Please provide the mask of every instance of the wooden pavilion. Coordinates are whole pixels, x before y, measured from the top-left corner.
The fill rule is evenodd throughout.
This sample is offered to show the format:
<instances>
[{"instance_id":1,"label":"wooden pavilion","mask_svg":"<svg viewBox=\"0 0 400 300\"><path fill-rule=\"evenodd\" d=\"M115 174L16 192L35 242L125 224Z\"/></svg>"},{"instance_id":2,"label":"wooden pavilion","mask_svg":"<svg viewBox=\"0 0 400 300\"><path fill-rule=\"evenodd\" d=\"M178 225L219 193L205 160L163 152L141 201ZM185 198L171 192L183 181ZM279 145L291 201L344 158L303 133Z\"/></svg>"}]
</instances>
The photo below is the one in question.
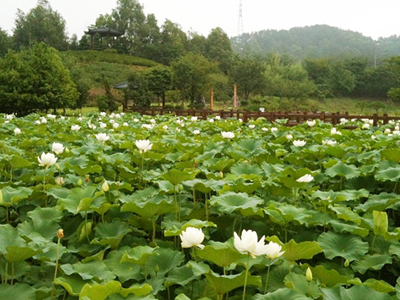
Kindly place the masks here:
<instances>
[{"instance_id":1,"label":"wooden pavilion","mask_svg":"<svg viewBox=\"0 0 400 300\"><path fill-rule=\"evenodd\" d=\"M114 29L112 29L108 27L103 27L99 28L94 28L84 32L86 34L90 35L91 37L90 47L93 48L94 42L94 37L97 33L100 37L100 43L102 46L103 42L103 37L106 37L107 45L110 46L114 46L115 42L115 38L117 38L124 34L124 33ZM111 40L111 45L110 42L110 38Z\"/></svg>"}]
</instances>

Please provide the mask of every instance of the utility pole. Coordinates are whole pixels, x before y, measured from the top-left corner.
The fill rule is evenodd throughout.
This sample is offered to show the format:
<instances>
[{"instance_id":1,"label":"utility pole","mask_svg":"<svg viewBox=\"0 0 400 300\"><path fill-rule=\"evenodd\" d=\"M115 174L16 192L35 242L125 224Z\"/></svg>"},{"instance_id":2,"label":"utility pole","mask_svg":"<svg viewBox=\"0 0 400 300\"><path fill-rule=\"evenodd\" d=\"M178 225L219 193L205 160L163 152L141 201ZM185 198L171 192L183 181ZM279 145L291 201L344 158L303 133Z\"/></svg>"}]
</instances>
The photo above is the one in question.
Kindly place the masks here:
<instances>
[{"instance_id":1,"label":"utility pole","mask_svg":"<svg viewBox=\"0 0 400 300\"><path fill-rule=\"evenodd\" d=\"M242 33L243 35L243 23L242 6L242 0L240 0L239 3L239 10L238 27L238 31L237 33L239 37Z\"/></svg>"}]
</instances>

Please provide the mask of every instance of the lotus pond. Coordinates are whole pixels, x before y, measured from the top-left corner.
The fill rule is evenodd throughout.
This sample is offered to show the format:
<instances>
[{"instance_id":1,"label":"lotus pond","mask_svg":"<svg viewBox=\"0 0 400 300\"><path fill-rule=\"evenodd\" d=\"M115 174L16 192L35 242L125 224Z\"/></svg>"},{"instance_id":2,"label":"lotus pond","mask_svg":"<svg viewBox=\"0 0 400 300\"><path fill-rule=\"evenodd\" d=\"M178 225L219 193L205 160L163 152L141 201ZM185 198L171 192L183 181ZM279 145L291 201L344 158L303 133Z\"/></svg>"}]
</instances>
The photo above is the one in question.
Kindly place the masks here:
<instances>
[{"instance_id":1,"label":"lotus pond","mask_svg":"<svg viewBox=\"0 0 400 300\"><path fill-rule=\"evenodd\" d=\"M117 300L124 299L169 300L204 299L252 299L256 300L279 299L372 299L376 300L399 299L400 295L400 164L400 131L397 123L374 127L368 120L358 121L345 120L336 127L326 123L308 122L292 128L260 119L244 123L239 120L211 118L202 121L194 117L178 118L172 116L146 117L134 114L91 114L67 118L50 115L32 115L22 118L0 115L0 299L42 300L47 299ZM275 245L275 256L260 250ZM255 238L257 243L245 238L246 234ZM353 130L344 129L350 124L357 128Z\"/></svg>"}]
</instances>

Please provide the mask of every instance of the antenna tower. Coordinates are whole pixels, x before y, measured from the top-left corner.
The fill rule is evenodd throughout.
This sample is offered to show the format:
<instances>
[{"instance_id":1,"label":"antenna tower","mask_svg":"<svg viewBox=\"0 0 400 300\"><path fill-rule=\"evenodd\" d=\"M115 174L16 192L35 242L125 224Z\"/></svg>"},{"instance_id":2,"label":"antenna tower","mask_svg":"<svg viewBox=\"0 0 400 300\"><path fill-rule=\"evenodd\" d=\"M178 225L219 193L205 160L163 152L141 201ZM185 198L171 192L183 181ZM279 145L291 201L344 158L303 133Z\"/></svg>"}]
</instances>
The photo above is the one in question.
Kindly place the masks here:
<instances>
[{"instance_id":1,"label":"antenna tower","mask_svg":"<svg viewBox=\"0 0 400 300\"><path fill-rule=\"evenodd\" d=\"M242 6L242 0L240 0L239 3L239 10L238 27L238 36L242 34L243 34L243 23Z\"/></svg>"}]
</instances>

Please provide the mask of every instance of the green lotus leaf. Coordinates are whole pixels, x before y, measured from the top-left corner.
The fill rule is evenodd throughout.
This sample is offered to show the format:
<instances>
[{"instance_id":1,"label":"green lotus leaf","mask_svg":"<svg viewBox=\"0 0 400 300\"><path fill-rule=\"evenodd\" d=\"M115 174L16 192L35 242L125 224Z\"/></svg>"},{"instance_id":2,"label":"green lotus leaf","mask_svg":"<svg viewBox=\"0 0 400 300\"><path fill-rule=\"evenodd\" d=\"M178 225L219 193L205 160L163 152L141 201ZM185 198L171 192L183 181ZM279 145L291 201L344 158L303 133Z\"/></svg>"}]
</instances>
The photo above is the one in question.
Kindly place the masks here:
<instances>
[{"instance_id":1,"label":"green lotus leaf","mask_svg":"<svg viewBox=\"0 0 400 300\"><path fill-rule=\"evenodd\" d=\"M176 298L175 296L175 300L192 300L185 295L181 293L182 294L179 294Z\"/></svg>"},{"instance_id":2,"label":"green lotus leaf","mask_svg":"<svg viewBox=\"0 0 400 300\"><path fill-rule=\"evenodd\" d=\"M392 263L392 259L389 255L383 254L384 255L379 254L369 255L370 254L366 255L361 259L360 259L352 265L352 269L356 272L363 274L368 270L381 270L384 265L386 264L390 264Z\"/></svg>"},{"instance_id":3,"label":"green lotus leaf","mask_svg":"<svg viewBox=\"0 0 400 300\"><path fill-rule=\"evenodd\" d=\"M65 198L58 198L57 205L60 209L65 210L73 214L77 214L79 211L83 211L89 209L91 203L94 199L96 190L97 190L95 186L88 186L86 187L79 187L71 189L69 195Z\"/></svg>"},{"instance_id":4,"label":"green lotus leaf","mask_svg":"<svg viewBox=\"0 0 400 300\"><path fill-rule=\"evenodd\" d=\"M121 263L128 262L140 265L144 265L146 263L150 256L158 255L158 253L155 248L154 248L147 246L138 246L126 252L125 252L121 258Z\"/></svg>"},{"instance_id":5,"label":"green lotus leaf","mask_svg":"<svg viewBox=\"0 0 400 300\"><path fill-rule=\"evenodd\" d=\"M201 258L207 261L210 261L217 265L221 267L229 267L231 264L247 255L242 254L235 249L234 250L230 244L231 243L209 242L207 246L204 247L204 249L196 251L196 255Z\"/></svg>"},{"instance_id":6,"label":"green lotus leaf","mask_svg":"<svg viewBox=\"0 0 400 300\"><path fill-rule=\"evenodd\" d=\"M91 262L84 263L78 262L74 264L64 264L60 266L63 272L67 275L77 274L84 280L104 281L108 281L113 280L115 276L106 266L104 262L100 261L89 261Z\"/></svg>"},{"instance_id":7,"label":"green lotus leaf","mask_svg":"<svg viewBox=\"0 0 400 300\"><path fill-rule=\"evenodd\" d=\"M373 211L373 230L374 234L379 235L385 236L388 231L388 216L386 212Z\"/></svg>"},{"instance_id":8,"label":"green lotus leaf","mask_svg":"<svg viewBox=\"0 0 400 300\"><path fill-rule=\"evenodd\" d=\"M99 156L98 160L102 163L104 164L108 164L114 166L116 166L120 164L124 164L126 162L131 160L131 155L127 153L116 153L109 155L103 153L103 154Z\"/></svg>"},{"instance_id":9,"label":"green lotus leaf","mask_svg":"<svg viewBox=\"0 0 400 300\"><path fill-rule=\"evenodd\" d=\"M351 208L343 206L339 206L337 205L335 206L329 206L329 209L334 212L336 213L337 218L342 219L346 221L350 221L360 225L363 219L362 217L361 217L356 213L351 210Z\"/></svg>"},{"instance_id":10,"label":"green lotus leaf","mask_svg":"<svg viewBox=\"0 0 400 300\"><path fill-rule=\"evenodd\" d=\"M253 177L253 175L243 175L243 176L234 182L225 184L221 190L219 192L222 194L231 191L238 193L243 192L249 194L249 195L261 187L261 185L260 178L254 179L256 180L248 178L244 179L244 177ZM227 175L226 180L227 180L231 179Z\"/></svg>"},{"instance_id":11,"label":"green lotus leaf","mask_svg":"<svg viewBox=\"0 0 400 300\"><path fill-rule=\"evenodd\" d=\"M365 203L360 204L355 207L354 211L357 212L367 212L375 210L379 211L383 211L385 210L394 204L399 203L400 197L400 195L393 193L381 192L383 193L381 193L377 195L370 195Z\"/></svg>"},{"instance_id":12,"label":"green lotus leaf","mask_svg":"<svg viewBox=\"0 0 400 300\"><path fill-rule=\"evenodd\" d=\"M112 249L117 248L122 239L127 233L131 232L131 229L128 228L127 224L121 221L115 220L110 223L100 223L96 226L95 230L96 234L96 239L91 242L95 244L106 245L110 245Z\"/></svg>"},{"instance_id":13,"label":"green lotus leaf","mask_svg":"<svg viewBox=\"0 0 400 300\"><path fill-rule=\"evenodd\" d=\"M368 286L361 285L357 285L349 289L345 289L344 287L322 288L319 290L322 292L324 299L331 300L346 300L363 299L386 300L392 300L392 297L385 293L381 293L376 291L372 288Z\"/></svg>"},{"instance_id":14,"label":"green lotus leaf","mask_svg":"<svg viewBox=\"0 0 400 300\"><path fill-rule=\"evenodd\" d=\"M310 300L310 298L308 297L303 293L299 291L292 289L286 288L282 288L274 292L268 293L264 295L260 294L255 295L252 300L280 300L284 299L297 300Z\"/></svg>"},{"instance_id":15,"label":"green lotus leaf","mask_svg":"<svg viewBox=\"0 0 400 300\"><path fill-rule=\"evenodd\" d=\"M8 262L13 263L25 260L34 256L42 252L41 248L36 250L29 247L8 246L7 249L6 247L7 253L3 255L7 261Z\"/></svg>"},{"instance_id":16,"label":"green lotus leaf","mask_svg":"<svg viewBox=\"0 0 400 300\"><path fill-rule=\"evenodd\" d=\"M335 257L342 257L350 261L359 260L367 253L369 249L369 245L367 242L363 242L360 237L349 234L343 234L332 232L327 232L321 234L318 239L318 242L324 252L325 257L329 259L333 259Z\"/></svg>"},{"instance_id":17,"label":"green lotus leaf","mask_svg":"<svg viewBox=\"0 0 400 300\"><path fill-rule=\"evenodd\" d=\"M32 194L33 190L29 188L23 187L19 187L15 188L8 186L5 187L1 189L0 190L0 205L3 206L9 207L22 201L26 199Z\"/></svg>"},{"instance_id":18,"label":"green lotus leaf","mask_svg":"<svg viewBox=\"0 0 400 300\"><path fill-rule=\"evenodd\" d=\"M125 246L118 250L114 250L109 253L106 258L103 262L105 263L109 270L110 270L117 276L119 281L123 283L130 280L134 280L139 281L143 279L142 271L139 265L128 262L121 262L122 256L132 248Z\"/></svg>"},{"instance_id":19,"label":"green lotus leaf","mask_svg":"<svg viewBox=\"0 0 400 300\"><path fill-rule=\"evenodd\" d=\"M129 294L133 294L137 297L143 296L148 294L154 289L148 284L141 284L143 285L135 284L128 288L123 288L120 282L115 281L111 281L101 285L97 284L91 285L87 284L83 287L79 296L80 300L86 299L95 300L104 300L108 297L113 294L119 294L126 298Z\"/></svg>"},{"instance_id":20,"label":"green lotus leaf","mask_svg":"<svg viewBox=\"0 0 400 300\"><path fill-rule=\"evenodd\" d=\"M348 281L348 284L369 286L375 290L375 291L383 293L392 293L396 292L396 288L391 285L388 283L382 280L378 280L371 278L363 282L358 278L354 278L354 279Z\"/></svg>"},{"instance_id":21,"label":"green lotus leaf","mask_svg":"<svg viewBox=\"0 0 400 300\"><path fill-rule=\"evenodd\" d=\"M126 203L121 207L121 212L125 212L128 211L133 212L143 217L151 218L156 215L159 216L164 214L169 213L175 212L175 206L170 199L161 196L157 196L142 202L137 201Z\"/></svg>"},{"instance_id":22,"label":"green lotus leaf","mask_svg":"<svg viewBox=\"0 0 400 300\"><path fill-rule=\"evenodd\" d=\"M216 208L223 213L230 214L234 212L234 211L238 211L247 216L254 215L258 215L263 216L262 210L258 207L264 203L263 199L253 196L248 196L248 194L242 193L238 193L228 192L219 196L215 196L211 197L210 202L211 206Z\"/></svg>"},{"instance_id":23,"label":"green lotus leaf","mask_svg":"<svg viewBox=\"0 0 400 300\"><path fill-rule=\"evenodd\" d=\"M69 170L73 170L74 172L80 176L84 176L88 174L92 174L96 173L100 174L102 171L102 167L96 164L95 165L91 165L84 167L78 165L74 165L70 166L67 163Z\"/></svg>"},{"instance_id":24,"label":"green lotus leaf","mask_svg":"<svg viewBox=\"0 0 400 300\"><path fill-rule=\"evenodd\" d=\"M231 174L239 176L244 175L256 175L260 176L264 174L263 173L261 169L258 165L246 163L236 163L238 164L234 164L231 168Z\"/></svg>"},{"instance_id":25,"label":"green lotus leaf","mask_svg":"<svg viewBox=\"0 0 400 300\"><path fill-rule=\"evenodd\" d=\"M329 287L333 287L339 285L346 284L348 281L348 277L345 276L340 274L339 272L334 269L327 269L323 266L322 265L318 265L318 266L310 268L312 272L313 278L314 278L319 282L325 286Z\"/></svg>"},{"instance_id":26,"label":"green lotus leaf","mask_svg":"<svg viewBox=\"0 0 400 300\"><path fill-rule=\"evenodd\" d=\"M340 161L340 162L331 167L326 169L325 174L331 177L332 178L338 176L343 177L347 179L351 179L352 178L357 177L360 175L360 171L356 166L352 165L347 165Z\"/></svg>"},{"instance_id":27,"label":"green lotus leaf","mask_svg":"<svg viewBox=\"0 0 400 300\"><path fill-rule=\"evenodd\" d=\"M80 155L73 156L66 158L59 162L59 165L61 169L68 168L68 169L75 165L81 167L79 168L84 168L88 165L89 161L89 158L85 155L80 154Z\"/></svg>"},{"instance_id":28,"label":"green lotus leaf","mask_svg":"<svg viewBox=\"0 0 400 300\"><path fill-rule=\"evenodd\" d=\"M10 160L10 164L12 168L22 168L29 167L31 166L31 162L27 160L16 154L15 155L14 154Z\"/></svg>"},{"instance_id":29,"label":"green lotus leaf","mask_svg":"<svg viewBox=\"0 0 400 300\"><path fill-rule=\"evenodd\" d=\"M0 299L10 299L11 296L13 300L14 299L35 300L36 298L36 289L26 284L20 283L15 283L12 285L6 283L2 283L1 285L0 283Z\"/></svg>"},{"instance_id":30,"label":"green lotus leaf","mask_svg":"<svg viewBox=\"0 0 400 300\"><path fill-rule=\"evenodd\" d=\"M89 280L83 280L82 277L77 274L73 274L69 276L61 276L56 278L55 284L60 285L67 290L70 295L73 296L79 296L80 293L84 285L92 282Z\"/></svg>"},{"instance_id":31,"label":"green lotus leaf","mask_svg":"<svg viewBox=\"0 0 400 300\"><path fill-rule=\"evenodd\" d=\"M12 226L8 224L3 224L5 225L0 225L0 253L5 254L7 253L7 247L14 246L24 248L22 247L26 247L26 243L24 239L19 235L17 229L13 228Z\"/></svg>"},{"instance_id":32,"label":"green lotus leaf","mask_svg":"<svg viewBox=\"0 0 400 300\"><path fill-rule=\"evenodd\" d=\"M156 255L150 256L146 264L146 270L149 274L152 280L152 284L154 290L163 289L167 276L167 274L184 263L185 256L182 251L179 251L168 248L159 248ZM195 266L193 269L195 275L199 276L199 267Z\"/></svg>"},{"instance_id":33,"label":"green lotus leaf","mask_svg":"<svg viewBox=\"0 0 400 300\"><path fill-rule=\"evenodd\" d=\"M256 155L264 151L265 151L262 147L263 145L263 141L262 140L252 139L243 139L236 142L236 145L254 155Z\"/></svg>"},{"instance_id":34,"label":"green lotus leaf","mask_svg":"<svg viewBox=\"0 0 400 300\"><path fill-rule=\"evenodd\" d=\"M194 180L185 181L184 180L183 185L188 186L203 193L208 193L212 191L219 191L225 183L222 181L218 181L214 179L204 180L195 178Z\"/></svg>"},{"instance_id":35,"label":"green lotus leaf","mask_svg":"<svg viewBox=\"0 0 400 300\"><path fill-rule=\"evenodd\" d=\"M322 252L323 251L319 244L315 241L311 242L312 241L304 241L306 242L297 243L293 240L290 240L288 243L284 244L283 248L282 250L286 252L283 255L286 259L293 262L298 260L305 259L311 259L316 255Z\"/></svg>"},{"instance_id":36,"label":"green lotus leaf","mask_svg":"<svg viewBox=\"0 0 400 300\"><path fill-rule=\"evenodd\" d=\"M396 148L388 148L390 149L385 149L381 151L381 154L382 160L387 160L392 161L397 163L400 162L400 149Z\"/></svg>"},{"instance_id":37,"label":"green lotus leaf","mask_svg":"<svg viewBox=\"0 0 400 300\"><path fill-rule=\"evenodd\" d=\"M168 181L173 185L175 186L182 183L183 181L190 180L195 179L193 178L197 175L194 173L189 173L185 171L181 171L176 169L171 169L173 170L170 170L166 173L162 175L162 177L163 179Z\"/></svg>"},{"instance_id":38,"label":"green lotus leaf","mask_svg":"<svg viewBox=\"0 0 400 300\"><path fill-rule=\"evenodd\" d=\"M295 290L301 291L302 293L310 295L313 299L318 298L318 286L314 281L308 282L306 278L305 274L297 274L293 272L290 272L285 278L284 280L285 286Z\"/></svg>"},{"instance_id":39,"label":"green lotus leaf","mask_svg":"<svg viewBox=\"0 0 400 300\"><path fill-rule=\"evenodd\" d=\"M235 289L244 285L244 281L247 271L244 271L239 274L231 275L220 275L211 271L205 275L211 287L215 290L218 295L222 295L227 293ZM260 276L253 276L248 273L247 286L255 286L259 287L262 285Z\"/></svg>"},{"instance_id":40,"label":"green lotus leaf","mask_svg":"<svg viewBox=\"0 0 400 300\"><path fill-rule=\"evenodd\" d=\"M199 265L197 263L190 261L189 263L181 267L178 267L171 270L168 274L168 276L164 285L167 287L177 284L184 286L186 285L193 280L198 279L201 275L209 272L210 268L206 265L204 263L200 263L205 271L201 273L195 271L193 267L193 264ZM195 268L198 269L200 268Z\"/></svg>"},{"instance_id":41,"label":"green lotus leaf","mask_svg":"<svg viewBox=\"0 0 400 300\"><path fill-rule=\"evenodd\" d=\"M356 224L350 224L345 221L339 219L335 220L336 219L331 219L328 217L327 223L333 227L335 231L339 232L340 233L349 233L363 237L365 237L370 233L369 229L362 227L361 227Z\"/></svg>"},{"instance_id":42,"label":"green lotus leaf","mask_svg":"<svg viewBox=\"0 0 400 300\"><path fill-rule=\"evenodd\" d=\"M288 222L297 221L301 224L307 223L313 217L307 209L300 207L296 207L290 204L280 203L275 203L268 206L264 211L264 212L270 216L272 221L279 224L283 225Z\"/></svg>"},{"instance_id":43,"label":"green lotus leaf","mask_svg":"<svg viewBox=\"0 0 400 300\"><path fill-rule=\"evenodd\" d=\"M377 171L375 175L375 179L379 181L388 181L397 182L400 178L400 167L395 167L397 168L389 168L382 170Z\"/></svg>"}]
</instances>

